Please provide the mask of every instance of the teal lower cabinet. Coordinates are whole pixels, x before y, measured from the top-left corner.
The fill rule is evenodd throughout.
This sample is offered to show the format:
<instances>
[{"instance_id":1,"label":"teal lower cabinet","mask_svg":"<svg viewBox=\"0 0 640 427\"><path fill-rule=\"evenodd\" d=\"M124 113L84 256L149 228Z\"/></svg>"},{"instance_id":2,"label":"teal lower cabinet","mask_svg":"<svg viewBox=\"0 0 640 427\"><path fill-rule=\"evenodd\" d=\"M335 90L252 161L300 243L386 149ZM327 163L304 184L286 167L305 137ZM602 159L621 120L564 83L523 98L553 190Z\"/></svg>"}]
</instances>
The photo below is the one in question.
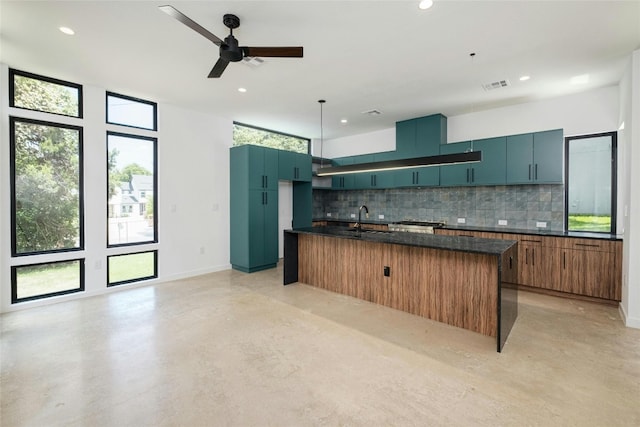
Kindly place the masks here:
<instances>
[{"instance_id":1,"label":"teal lower cabinet","mask_svg":"<svg viewBox=\"0 0 640 427\"><path fill-rule=\"evenodd\" d=\"M231 216L230 220L231 228L230 251L232 267L237 270L249 273L275 267L278 261L278 192L274 190L255 190L239 191L231 191Z\"/></svg>"}]
</instances>

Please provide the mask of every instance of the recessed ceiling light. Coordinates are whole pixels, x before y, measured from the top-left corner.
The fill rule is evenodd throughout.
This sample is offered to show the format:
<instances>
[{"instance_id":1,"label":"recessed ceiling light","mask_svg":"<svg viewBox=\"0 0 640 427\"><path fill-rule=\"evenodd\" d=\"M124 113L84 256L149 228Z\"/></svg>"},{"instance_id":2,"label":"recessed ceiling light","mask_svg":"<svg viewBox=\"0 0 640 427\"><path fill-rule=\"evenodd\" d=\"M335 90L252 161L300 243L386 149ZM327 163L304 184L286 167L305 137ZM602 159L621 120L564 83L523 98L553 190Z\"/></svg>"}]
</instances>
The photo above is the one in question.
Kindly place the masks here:
<instances>
[{"instance_id":1,"label":"recessed ceiling light","mask_svg":"<svg viewBox=\"0 0 640 427\"><path fill-rule=\"evenodd\" d=\"M345 124L349 122L348 121L347 119L341 119L341 123Z\"/></svg>"},{"instance_id":2,"label":"recessed ceiling light","mask_svg":"<svg viewBox=\"0 0 640 427\"><path fill-rule=\"evenodd\" d=\"M75 31L68 27L62 26L58 29L63 33L69 35L74 35L75 33Z\"/></svg>"},{"instance_id":3,"label":"recessed ceiling light","mask_svg":"<svg viewBox=\"0 0 640 427\"><path fill-rule=\"evenodd\" d=\"M570 81L571 84L584 84L588 83L589 79L589 75L587 74L581 74L583 75L578 75L571 78Z\"/></svg>"},{"instance_id":4,"label":"recessed ceiling light","mask_svg":"<svg viewBox=\"0 0 640 427\"><path fill-rule=\"evenodd\" d=\"M522 81L526 81L530 79L530 76L526 75L524 75L520 77L519 80Z\"/></svg>"},{"instance_id":5,"label":"recessed ceiling light","mask_svg":"<svg viewBox=\"0 0 640 427\"><path fill-rule=\"evenodd\" d=\"M239 87L241 88L238 88L238 91L242 93L248 92L247 91L247 89L243 87Z\"/></svg>"},{"instance_id":6,"label":"recessed ceiling light","mask_svg":"<svg viewBox=\"0 0 640 427\"><path fill-rule=\"evenodd\" d=\"M424 10L428 9L433 6L433 0L421 0L419 4L419 8L423 10Z\"/></svg>"}]
</instances>

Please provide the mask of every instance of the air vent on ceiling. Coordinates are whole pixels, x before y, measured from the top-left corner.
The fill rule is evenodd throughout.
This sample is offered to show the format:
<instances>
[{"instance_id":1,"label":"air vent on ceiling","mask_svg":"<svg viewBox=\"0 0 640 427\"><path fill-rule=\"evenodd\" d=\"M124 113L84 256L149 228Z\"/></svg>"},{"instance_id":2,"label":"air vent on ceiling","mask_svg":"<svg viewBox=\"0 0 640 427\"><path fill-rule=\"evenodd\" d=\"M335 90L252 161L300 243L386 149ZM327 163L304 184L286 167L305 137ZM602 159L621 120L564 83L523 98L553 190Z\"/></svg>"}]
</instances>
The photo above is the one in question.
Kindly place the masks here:
<instances>
[{"instance_id":1,"label":"air vent on ceiling","mask_svg":"<svg viewBox=\"0 0 640 427\"><path fill-rule=\"evenodd\" d=\"M504 79L506 80L501 80L485 84L482 85L485 91L489 91L506 87L511 86L509 80Z\"/></svg>"},{"instance_id":2,"label":"air vent on ceiling","mask_svg":"<svg viewBox=\"0 0 640 427\"><path fill-rule=\"evenodd\" d=\"M372 116L382 115L381 111L380 111L376 109L370 109L372 110L363 111L362 114Z\"/></svg>"},{"instance_id":3,"label":"air vent on ceiling","mask_svg":"<svg viewBox=\"0 0 640 427\"><path fill-rule=\"evenodd\" d=\"M257 67L261 65L265 62L263 58L257 57L244 57L243 59L243 63L252 67Z\"/></svg>"}]
</instances>

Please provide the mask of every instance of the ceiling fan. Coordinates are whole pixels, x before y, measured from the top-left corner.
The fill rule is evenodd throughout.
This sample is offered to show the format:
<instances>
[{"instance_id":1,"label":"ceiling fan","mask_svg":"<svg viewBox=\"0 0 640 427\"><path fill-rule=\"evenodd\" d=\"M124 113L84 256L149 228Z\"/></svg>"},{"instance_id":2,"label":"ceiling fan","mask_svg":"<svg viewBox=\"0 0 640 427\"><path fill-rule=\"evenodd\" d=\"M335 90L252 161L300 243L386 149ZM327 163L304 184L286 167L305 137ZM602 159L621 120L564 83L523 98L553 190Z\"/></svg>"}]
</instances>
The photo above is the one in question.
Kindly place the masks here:
<instances>
[{"instance_id":1,"label":"ceiling fan","mask_svg":"<svg viewBox=\"0 0 640 427\"><path fill-rule=\"evenodd\" d=\"M208 78L219 78L230 62L238 62L247 57L287 57L298 58L303 57L303 47L257 47L239 46L238 41L233 35L233 29L238 28L240 24L240 19L236 16L232 14L225 14L223 17L223 24L230 29L230 33L223 41L219 38L197 23L170 5L166 5L158 7L164 12L171 16L211 41L219 47L220 57L209 74Z\"/></svg>"}]
</instances>

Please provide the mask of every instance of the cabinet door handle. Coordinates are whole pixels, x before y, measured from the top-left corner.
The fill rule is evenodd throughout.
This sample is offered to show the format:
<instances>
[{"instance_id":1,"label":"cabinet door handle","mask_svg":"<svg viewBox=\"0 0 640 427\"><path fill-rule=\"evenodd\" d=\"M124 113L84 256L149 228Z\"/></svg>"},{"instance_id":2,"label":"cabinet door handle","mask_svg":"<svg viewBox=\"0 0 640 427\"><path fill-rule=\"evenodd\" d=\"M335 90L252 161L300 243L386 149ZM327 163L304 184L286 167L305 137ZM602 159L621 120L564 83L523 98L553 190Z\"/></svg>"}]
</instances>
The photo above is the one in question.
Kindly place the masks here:
<instances>
[{"instance_id":1,"label":"cabinet door handle","mask_svg":"<svg viewBox=\"0 0 640 427\"><path fill-rule=\"evenodd\" d=\"M418 184L419 182L419 173L417 170L415 173L415 184Z\"/></svg>"},{"instance_id":2,"label":"cabinet door handle","mask_svg":"<svg viewBox=\"0 0 640 427\"><path fill-rule=\"evenodd\" d=\"M262 199L262 205L266 204L265 203L265 193L263 192L261 193Z\"/></svg>"},{"instance_id":3,"label":"cabinet door handle","mask_svg":"<svg viewBox=\"0 0 640 427\"><path fill-rule=\"evenodd\" d=\"M269 204L268 203L268 192L263 193L265 194L265 205Z\"/></svg>"},{"instance_id":4,"label":"cabinet door handle","mask_svg":"<svg viewBox=\"0 0 640 427\"><path fill-rule=\"evenodd\" d=\"M509 269L512 269L513 267L513 256L510 256L509 259Z\"/></svg>"},{"instance_id":5,"label":"cabinet door handle","mask_svg":"<svg viewBox=\"0 0 640 427\"><path fill-rule=\"evenodd\" d=\"M537 240L525 239L521 239L522 242L526 242L541 243L541 240Z\"/></svg>"},{"instance_id":6,"label":"cabinet door handle","mask_svg":"<svg viewBox=\"0 0 640 427\"><path fill-rule=\"evenodd\" d=\"M265 175L265 188L268 188L268 176Z\"/></svg>"},{"instance_id":7,"label":"cabinet door handle","mask_svg":"<svg viewBox=\"0 0 640 427\"><path fill-rule=\"evenodd\" d=\"M525 248L525 265L528 265L528 248Z\"/></svg>"},{"instance_id":8,"label":"cabinet door handle","mask_svg":"<svg viewBox=\"0 0 640 427\"><path fill-rule=\"evenodd\" d=\"M576 243L575 246L588 247L594 247L598 248L601 246L597 244L586 244Z\"/></svg>"},{"instance_id":9,"label":"cabinet door handle","mask_svg":"<svg viewBox=\"0 0 640 427\"><path fill-rule=\"evenodd\" d=\"M535 164L535 171L534 176L536 181L538 178L538 164Z\"/></svg>"},{"instance_id":10,"label":"cabinet door handle","mask_svg":"<svg viewBox=\"0 0 640 427\"><path fill-rule=\"evenodd\" d=\"M528 167L528 179L531 180L531 164L529 164Z\"/></svg>"},{"instance_id":11,"label":"cabinet door handle","mask_svg":"<svg viewBox=\"0 0 640 427\"><path fill-rule=\"evenodd\" d=\"M535 248L532 248L532 266L535 266Z\"/></svg>"}]
</instances>

